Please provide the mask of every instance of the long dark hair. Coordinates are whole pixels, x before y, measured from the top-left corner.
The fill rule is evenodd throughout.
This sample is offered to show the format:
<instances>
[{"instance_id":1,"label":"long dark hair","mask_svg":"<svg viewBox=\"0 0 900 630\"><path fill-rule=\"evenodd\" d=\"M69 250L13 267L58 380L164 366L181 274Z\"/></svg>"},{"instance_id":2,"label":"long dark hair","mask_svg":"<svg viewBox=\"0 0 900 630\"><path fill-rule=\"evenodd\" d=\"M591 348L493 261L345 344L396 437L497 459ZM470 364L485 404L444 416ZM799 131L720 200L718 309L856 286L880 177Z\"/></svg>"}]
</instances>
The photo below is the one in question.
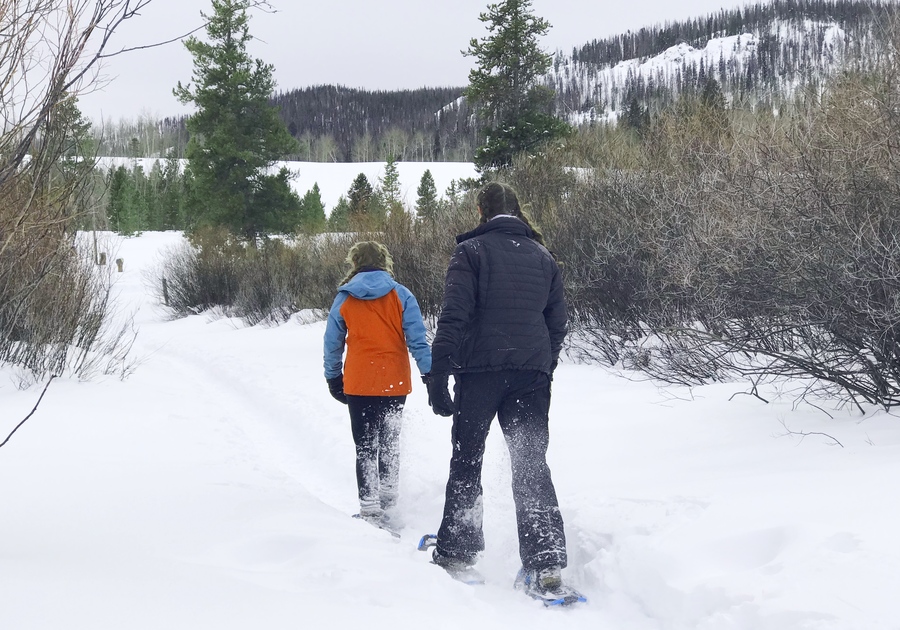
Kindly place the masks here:
<instances>
[{"instance_id":1,"label":"long dark hair","mask_svg":"<svg viewBox=\"0 0 900 630\"><path fill-rule=\"evenodd\" d=\"M511 186L497 182L491 182L484 186L477 195L476 202L482 213L481 222L482 224L499 215L511 215L523 221L534 233L534 240L540 244L545 245L544 238L540 231L533 225L529 218L522 210L516 192Z\"/></svg>"}]
</instances>

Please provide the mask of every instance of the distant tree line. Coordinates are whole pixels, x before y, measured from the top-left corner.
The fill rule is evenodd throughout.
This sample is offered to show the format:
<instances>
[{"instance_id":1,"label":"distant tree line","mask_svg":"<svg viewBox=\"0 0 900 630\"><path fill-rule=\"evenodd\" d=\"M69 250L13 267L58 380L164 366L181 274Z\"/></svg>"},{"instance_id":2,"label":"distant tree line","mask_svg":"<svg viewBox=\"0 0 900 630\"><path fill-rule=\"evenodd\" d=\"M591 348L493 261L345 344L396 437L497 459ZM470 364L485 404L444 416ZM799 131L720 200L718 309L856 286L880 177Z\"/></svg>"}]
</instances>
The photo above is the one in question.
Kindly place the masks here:
<instances>
[{"instance_id":1,"label":"distant tree line","mask_svg":"<svg viewBox=\"0 0 900 630\"><path fill-rule=\"evenodd\" d=\"M471 161L476 140L470 109L460 97L464 88L429 88L391 92L370 91L333 86L318 86L276 94L269 100L297 142L296 148L282 157L287 160L319 162L363 162L386 161L390 156L405 161ZM93 132L97 139L101 155L121 157L164 157L170 154L183 158L190 135L186 126L187 117L168 117L156 122L142 117L135 120L123 120L96 125Z\"/></svg>"},{"instance_id":2,"label":"distant tree line","mask_svg":"<svg viewBox=\"0 0 900 630\"><path fill-rule=\"evenodd\" d=\"M333 142L332 161L349 162L384 161L391 157L404 161L465 161L471 158L474 136L467 117L465 105L458 102L463 92L463 87L430 88L396 91L372 91L328 85L287 91L277 94L273 100L290 132L300 143L297 159L312 160L317 157L315 144L319 138L328 138Z\"/></svg>"},{"instance_id":3,"label":"distant tree line","mask_svg":"<svg viewBox=\"0 0 900 630\"><path fill-rule=\"evenodd\" d=\"M148 171L138 160L106 170L94 170L94 183L88 205L97 210L79 217L80 229L98 228L131 236L146 231L178 230L193 231L198 225L187 204L192 179L180 168L181 161L170 158L153 161ZM379 229L389 218L404 215L433 218L450 198L455 198L461 191L461 184L453 181L447 191L438 192L430 169L425 171L418 185L416 199L412 207L406 207L401 200L396 160L387 160L383 175L373 182L363 173L358 174L334 208L326 208L317 182L299 198L299 203L293 212L282 214L283 234L314 234L364 229Z\"/></svg>"},{"instance_id":4,"label":"distant tree line","mask_svg":"<svg viewBox=\"0 0 900 630\"><path fill-rule=\"evenodd\" d=\"M92 203L100 211L81 217L79 227L83 229L95 228L112 230L125 235L132 235L147 231L179 230L192 231L199 226L196 214L191 212L188 202L192 193L193 179L180 168L180 161L171 158L154 161L149 172L137 161L129 165L121 165L105 171L99 169L95 171L96 182ZM314 183L311 189L280 212L279 222L282 234L319 233L327 228L325 208L318 185Z\"/></svg>"},{"instance_id":5,"label":"distant tree line","mask_svg":"<svg viewBox=\"0 0 900 630\"><path fill-rule=\"evenodd\" d=\"M105 120L101 122L94 122L91 132L97 144L97 155L117 157L183 158L189 138L185 117L168 117L158 120L143 116L136 119L122 119L116 122Z\"/></svg>"},{"instance_id":6,"label":"distant tree line","mask_svg":"<svg viewBox=\"0 0 900 630\"><path fill-rule=\"evenodd\" d=\"M323 234L300 233L289 239L264 239L254 247L247 247L223 230L206 228L193 231L189 242L168 258L158 272L156 289L174 313L182 316L217 307L251 325L261 322L283 322L300 310L322 308L333 299L333 292L344 272L347 248L358 239L375 239L386 243L394 255L396 276L412 279L420 305L428 315L440 306L442 295L441 277L446 260L449 234L467 228L474 215L465 205L466 194L459 183L453 181L443 196L439 195L430 170L425 171L418 186L414 214L400 202L396 163L389 161L377 183L360 173L325 221L322 215ZM167 282L163 298L162 278Z\"/></svg>"}]
</instances>

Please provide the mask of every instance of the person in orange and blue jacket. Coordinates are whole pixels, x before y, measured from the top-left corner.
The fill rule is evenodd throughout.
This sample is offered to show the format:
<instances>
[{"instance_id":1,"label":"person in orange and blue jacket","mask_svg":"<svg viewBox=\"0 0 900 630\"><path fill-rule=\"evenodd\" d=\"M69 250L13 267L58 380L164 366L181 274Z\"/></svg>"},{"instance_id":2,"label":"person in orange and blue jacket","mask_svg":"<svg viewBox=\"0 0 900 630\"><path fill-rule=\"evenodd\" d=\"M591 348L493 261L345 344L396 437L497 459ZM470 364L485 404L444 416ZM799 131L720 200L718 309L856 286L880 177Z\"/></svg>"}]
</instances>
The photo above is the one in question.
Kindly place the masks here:
<instances>
[{"instance_id":1,"label":"person in orange and blue jacket","mask_svg":"<svg viewBox=\"0 0 900 630\"><path fill-rule=\"evenodd\" d=\"M392 277L392 259L386 247L378 242L366 241L352 245L346 260L352 268L342 282L328 316L324 340L324 360L325 376L331 395L340 402L348 405L352 432L356 448L356 472L360 505L360 517L378 526L388 526L399 493L399 455L400 417L412 383L409 353L413 355L421 376L431 370L431 354L419 305L413 294ZM346 344L346 360L342 362Z\"/></svg>"}]
</instances>

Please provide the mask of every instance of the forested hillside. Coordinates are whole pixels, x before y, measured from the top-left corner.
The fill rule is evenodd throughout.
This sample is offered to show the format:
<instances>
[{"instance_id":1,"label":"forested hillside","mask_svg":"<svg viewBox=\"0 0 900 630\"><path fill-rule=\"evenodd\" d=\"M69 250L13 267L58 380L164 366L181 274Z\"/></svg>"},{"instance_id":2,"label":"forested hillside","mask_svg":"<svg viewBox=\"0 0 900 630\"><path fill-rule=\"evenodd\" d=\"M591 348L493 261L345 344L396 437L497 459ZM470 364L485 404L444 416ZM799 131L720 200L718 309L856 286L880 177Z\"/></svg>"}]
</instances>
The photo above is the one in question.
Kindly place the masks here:
<instances>
[{"instance_id":1,"label":"forested hillside","mask_svg":"<svg viewBox=\"0 0 900 630\"><path fill-rule=\"evenodd\" d=\"M462 97L463 87L437 88L397 91L370 91L327 85L295 90L279 94L274 100L292 135L300 141L299 159L313 161L380 161L392 157L405 161L445 161L466 160L471 154L474 139Z\"/></svg>"},{"instance_id":2,"label":"forested hillside","mask_svg":"<svg viewBox=\"0 0 900 630\"><path fill-rule=\"evenodd\" d=\"M576 121L617 118L634 103L656 111L670 104L681 94L701 91L709 79L715 79L731 103L773 106L792 95L799 86L819 82L848 63L867 63L883 37L897 5L878 1L862 2L851 0L776 0L679 22L662 24L594 41L574 49L569 53L557 52L547 84L556 90L558 109Z\"/></svg>"},{"instance_id":3,"label":"forested hillside","mask_svg":"<svg viewBox=\"0 0 900 630\"><path fill-rule=\"evenodd\" d=\"M586 43L569 51L556 51L552 68L544 82L556 92L555 111L576 125L612 122L624 115L648 115L672 104L681 94L702 91L713 78L728 104L776 109L802 85L817 84L849 63L868 63L897 7L891 2L846 0L776 0L645 28ZM434 87L397 91L372 91L329 85L286 90L272 98L299 145L297 154L285 158L320 162L381 161L393 158L403 161L471 161L475 147L482 142L475 119L462 94L465 87ZM183 119L169 118L159 122L124 123L104 128L101 152L106 155L153 156L173 146L175 155L181 158L187 137Z\"/></svg>"}]
</instances>

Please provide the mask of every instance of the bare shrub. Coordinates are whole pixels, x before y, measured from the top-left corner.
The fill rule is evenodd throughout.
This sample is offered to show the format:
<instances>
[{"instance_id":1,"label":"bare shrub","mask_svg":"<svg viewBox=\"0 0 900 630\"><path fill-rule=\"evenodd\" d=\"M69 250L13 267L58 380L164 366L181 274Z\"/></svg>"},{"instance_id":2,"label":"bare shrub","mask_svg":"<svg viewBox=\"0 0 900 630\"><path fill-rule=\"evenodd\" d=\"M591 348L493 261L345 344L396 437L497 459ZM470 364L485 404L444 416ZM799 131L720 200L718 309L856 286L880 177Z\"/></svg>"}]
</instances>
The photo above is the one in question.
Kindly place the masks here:
<instances>
[{"instance_id":1,"label":"bare shrub","mask_svg":"<svg viewBox=\"0 0 900 630\"><path fill-rule=\"evenodd\" d=\"M321 309L329 307L344 269L343 261L349 247L349 235L322 235L302 237L286 242L276 239L265 239L254 245L233 236L224 228L205 228L192 233L190 241L171 249L153 278L159 298L163 301L163 278L168 306L177 317L198 313L220 306L227 315L242 318L250 325L265 322L275 323L287 320L293 313L306 309Z\"/></svg>"},{"instance_id":2,"label":"bare shrub","mask_svg":"<svg viewBox=\"0 0 900 630\"><path fill-rule=\"evenodd\" d=\"M24 263L1 275L3 283L0 287L0 330L4 331L0 344L0 361L22 366L38 375L62 373L65 368L72 368L77 372L100 333L109 308L109 281L103 274L96 272L90 259L82 255L64 239L48 238L24 243L20 240L6 249L6 260L17 257ZM0 257L0 267L5 260Z\"/></svg>"},{"instance_id":3,"label":"bare shrub","mask_svg":"<svg viewBox=\"0 0 900 630\"><path fill-rule=\"evenodd\" d=\"M215 306L232 307L238 296L240 268L245 254L245 242L230 234L226 228L210 228L197 229L190 237L188 242L176 246L167 263L162 277L166 278L168 286L169 305L178 316L201 312Z\"/></svg>"},{"instance_id":4,"label":"bare shrub","mask_svg":"<svg viewBox=\"0 0 900 630\"><path fill-rule=\"evenodd\" d=\"M465 203L446 203L432 220L415 220L406 213L396 212L389 216L381 230L372 232L338 233L303 236L283 240L272 238L253 244L232 236L225 229L208 228L194 232L189 241L169 251L161 267L154 272L152 280L159 298L178 316L200 313L214 307L221 308L227 315L241 318L249 325L284 322L295 313L308 310L326 312L333 300L340 281L347 272L346 256L353 243L363 240L376 240L384 243L392 254L395 277L415 294L426 319L436 317L442 305L444 276L457 233L471 229L477 225L475 207Z\"/></svg>"},{"instance_id":5,"label":"bare shrub","mask_svg":"<svg viewBox=\"0 0 900 630\"><path fill-rule=\"evenodd\" d=\"M304 310L323 310L329 307L344 270L343 261L349 248L347 236L321 235L313 237L302 237L288 244L278 240L267 240L258 250L253 250L245 260L236 308L240 316L250 325L262 322L279 323L288 320L294 313Z\"/></svg>"},{"instance_id":6,"label":"bare shrub","mask_svg":"<svg viewBox=\"0 0 900 630\"><path fill-rule=\"evenodd\" d=\"M77 109L74 96L91 85L92 73L115 29L150 0L0 0L0 162L0 360L28 368L37 378L47 373L58 374L66 367L79 371L99 336L108 307L108 284L102 274L93 273L92 262L78 253L74 232L83 217L92 163L81 142L87 127Z\"/></svg>"},{"instance_id":7,"label":"bare shrub","mask_svg":"<svg viewBox=\"0 0 900 630\"><path fill-rule=\"evenodd\" d=\"M732 112L726 125L721 113L685 100L678 110L661 115L644 137L631 139L641 159L617 162L613 159L577 180L556 212L551 237L566 261L566 280L572 312L575 350L587 358L630 365L666 381L692 383L739 377L752 379L813 377L829 395L888 406L900 403L898 324L900 320L900 214L900 125L896 116L900 90L894 55L885 55L886 64L874 72L846 75L820 92L809 92L778 116Z\"/></svg>"}]
</instances>

